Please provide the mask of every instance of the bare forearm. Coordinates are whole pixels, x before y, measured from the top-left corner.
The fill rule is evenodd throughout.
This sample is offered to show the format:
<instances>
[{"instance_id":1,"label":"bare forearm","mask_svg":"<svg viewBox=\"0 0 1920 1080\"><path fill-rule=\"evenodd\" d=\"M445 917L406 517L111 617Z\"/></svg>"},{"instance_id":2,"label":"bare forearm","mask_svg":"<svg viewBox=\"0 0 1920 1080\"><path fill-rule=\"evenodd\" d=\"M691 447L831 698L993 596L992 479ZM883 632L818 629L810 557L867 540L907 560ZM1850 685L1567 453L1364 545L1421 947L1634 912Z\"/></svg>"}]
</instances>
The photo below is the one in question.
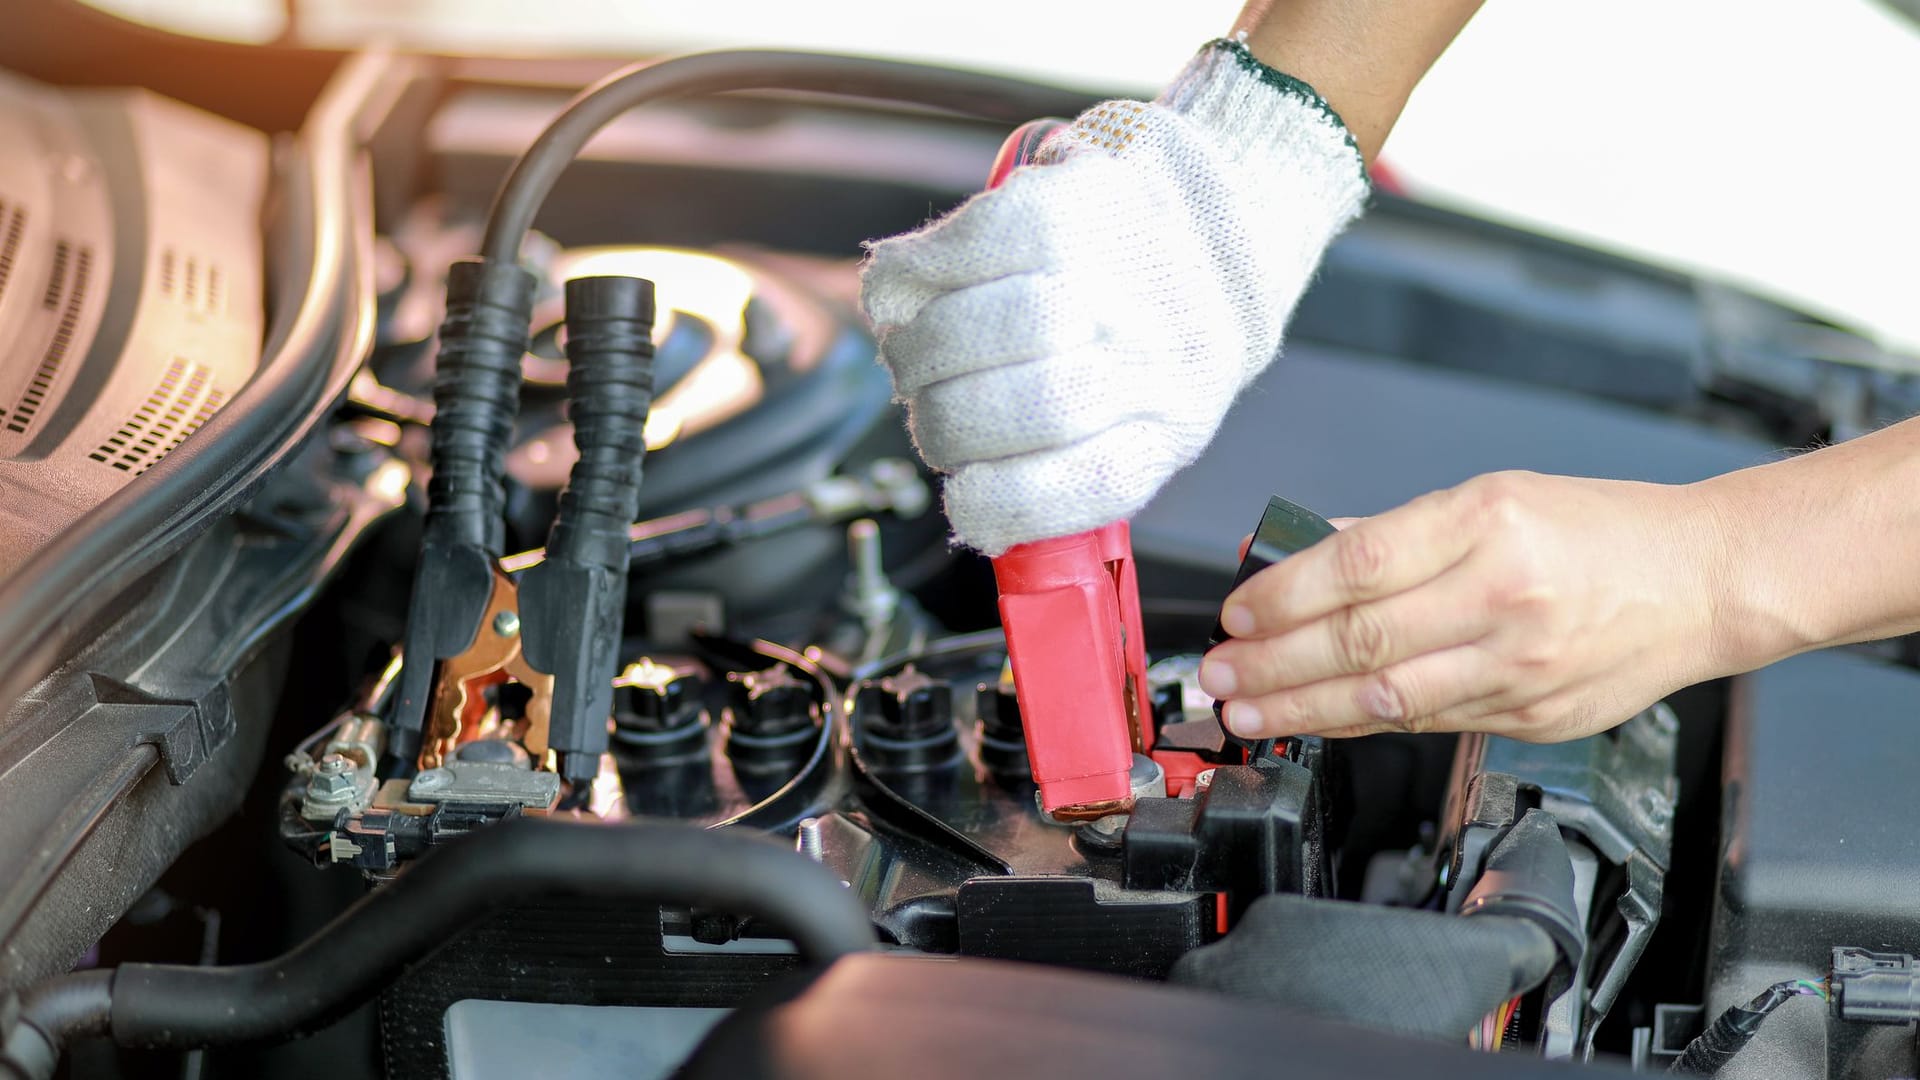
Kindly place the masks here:
<instances>
[{"instance_id":1,"label":"bare forearm","mask_svg":"<svg viewBox=\"0 0 1920 1080\"><path fill-rule=\"evenodd\" d=\"M1343 119L1367 161L1372 162L1420 79L1480 6L1481 0L1249 0L1235 26L1256 58L1313 86Z\"/></svg>"},{"instance_id":2,"label":"bare forearm","mask_svg":"<svg viewBox=\"0 0 1920 1080\"><path fill-rule=\"evenodd\" d=\"M1707 497L1718 521L1721 596L1717 647L1730 670L1747 669L1813 648L1883 638L1920 630L1920 456L1920 419L1913 419L1865 437L1772 464L1714 478L1695 486Z\"/></svg>"}]
</instances>

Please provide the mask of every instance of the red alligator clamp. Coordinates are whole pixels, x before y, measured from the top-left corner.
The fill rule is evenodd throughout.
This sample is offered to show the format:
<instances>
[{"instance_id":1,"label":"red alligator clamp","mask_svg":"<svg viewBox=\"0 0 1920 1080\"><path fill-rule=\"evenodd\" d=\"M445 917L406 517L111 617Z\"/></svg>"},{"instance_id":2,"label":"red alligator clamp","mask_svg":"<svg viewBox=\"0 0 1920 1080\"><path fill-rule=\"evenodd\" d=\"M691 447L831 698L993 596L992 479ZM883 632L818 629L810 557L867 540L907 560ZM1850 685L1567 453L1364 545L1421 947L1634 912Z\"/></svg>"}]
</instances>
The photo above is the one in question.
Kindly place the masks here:
<instances>
[{"instance_id":1,"label":"red alligator clamp","mask_svg":"<svg viewBox=\"0 0 1920 1080\"><path fill-rule=\"evenodd\" d=\"M1153 725L1144 719L1146 663L1136 577L1126 521L1085 533L1019 545L993 560L1003 623L1032 772L1040 793L1042 809L1060 820L1087 820L1130 809L1132 798L1130 776L1134 753L1149 750Z\"/></svg>"},{"instance_id":2,"label":"red alligator clamp","mask_svg":"<svg viewBox=\"0 0 1920 1080\"><path fill-rule=\"evenodd\" d=\"M1131 808L1133 754L1149 751L1153 733L1146 685L1146 658L1137 581L1128 523L1121 521L1089 532L1015 546L993 560L1002 618L1030 762L1043 810L1060 820L1089 820ZM994 163L987 187L996 187L1018 166L1030 161L1044 139L1064 122L1041 119L1021 126L1007 139Z\"/></svg>"}]
</instances>

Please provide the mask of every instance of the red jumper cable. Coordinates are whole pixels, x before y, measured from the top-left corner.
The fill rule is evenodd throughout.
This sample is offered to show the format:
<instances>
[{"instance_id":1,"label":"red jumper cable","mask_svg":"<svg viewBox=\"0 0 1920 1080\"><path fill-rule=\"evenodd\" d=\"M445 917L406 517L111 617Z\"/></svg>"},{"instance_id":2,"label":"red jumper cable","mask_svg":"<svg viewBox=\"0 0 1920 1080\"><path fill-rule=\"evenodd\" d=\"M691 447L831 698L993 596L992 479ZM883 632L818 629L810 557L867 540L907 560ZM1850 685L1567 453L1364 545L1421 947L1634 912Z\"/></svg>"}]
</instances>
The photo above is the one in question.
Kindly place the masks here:
<instances>
[{"instance_id":1,"label":"red jumper cable","mask_svg":"<svg viewBox=\"0 0 1920 1080\"><path fill-rule=\"evenodd\" d=\"M999 606L1032 770L1043 810L1060 820L1089 820L1130 809L1133 798L1129 776L1135 754L1151 751L1153 736L1138 585L1128 522L1120 521L1088 532L1018 545L992 560L999 593ZM1029 162L1045 138L1065 123L1041 119L1021 126L1007 139L994 163L987 187L997 187L1017 166Z\"/></svg>"}]
</instances>

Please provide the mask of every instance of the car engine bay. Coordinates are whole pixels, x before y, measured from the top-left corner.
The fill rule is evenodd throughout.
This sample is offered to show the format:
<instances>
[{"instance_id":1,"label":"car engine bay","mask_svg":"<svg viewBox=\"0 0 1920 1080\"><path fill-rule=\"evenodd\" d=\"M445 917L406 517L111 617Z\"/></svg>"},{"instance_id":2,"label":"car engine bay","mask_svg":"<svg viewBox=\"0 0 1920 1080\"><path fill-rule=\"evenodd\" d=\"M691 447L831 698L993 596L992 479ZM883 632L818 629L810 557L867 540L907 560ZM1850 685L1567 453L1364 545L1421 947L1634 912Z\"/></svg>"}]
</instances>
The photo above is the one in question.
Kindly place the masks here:
<instances>
[{"instance_id":1,"label":"car engine bay","mask_svg":"<svg viewBox=\"0 0 1920 1080\"><path fill-rule=\"evenodd\" d=\"M606 73L373 52L340 58L294 134L277 136L152 89L98 90L0 70L0 429L0 673L0 1077L338 1077L1012 1075L1536 1076L1669 1070L1730 1077L1899 1077L1920 1070L1913 781L1920 653L1906 640L1815 653L1680 693L1603 734L1555 745L1432 733L1246 743L1226 734L1196 675L1229 587L1330 529L1320 514L1365 515L1496 468L1684 482L1861 433L1920 411L1920 377L1858 335L1741 291L1378 192L1297 311L1287 352L1238 404L1210 450L1094 559L1090 597L1124 630L1112 643L1070 642L1114 671L1071 723L1034 721L1036 648L1001 627L1015 585L946 540L937 478L918 463L858 306L860 243L913 227L978 190L1015 124L1084 108L1090 97L991 75L801 53L710 53ZM1102 727L1127 773L1122 801L1056 800L1051 752Z\"/></svg>"}]
</instances>

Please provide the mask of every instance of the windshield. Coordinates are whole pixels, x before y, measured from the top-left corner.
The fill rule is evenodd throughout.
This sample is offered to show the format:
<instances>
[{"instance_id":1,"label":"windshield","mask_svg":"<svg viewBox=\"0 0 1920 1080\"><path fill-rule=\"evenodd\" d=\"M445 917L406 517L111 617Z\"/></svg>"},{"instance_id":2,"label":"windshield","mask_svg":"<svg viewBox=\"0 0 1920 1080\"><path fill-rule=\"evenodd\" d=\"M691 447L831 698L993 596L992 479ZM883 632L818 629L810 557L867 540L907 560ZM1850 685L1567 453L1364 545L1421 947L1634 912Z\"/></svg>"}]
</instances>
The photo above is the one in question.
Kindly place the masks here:
<instances>
[{"instance_id":1,"label":"windshield","mask_svg":"<svg viewBox=\"0 0 1920 1080\"><path fill-rule=\"evenodd\" d=\"M1863 0L1644 0L1578 5L1491 0L1421 85L1382 157L1418 198L1750 286L1828 314L1908 350L1920 348L1920 31L1886 7ZM288 40L343 49L381 38L423 49L509 55L569 52L637 56L693 48L776 45L904 57L1013 73L1106 91L1148 94L1177 69L1194 47L1232 23L1235 0L1191 0L1131 8L1127 18L1087 18L1088 5L1001 0L936 5L895 0L663 2L614 0L90 0L114 13L185 32L248 41Z\"/></svg>"}]
</instances>

